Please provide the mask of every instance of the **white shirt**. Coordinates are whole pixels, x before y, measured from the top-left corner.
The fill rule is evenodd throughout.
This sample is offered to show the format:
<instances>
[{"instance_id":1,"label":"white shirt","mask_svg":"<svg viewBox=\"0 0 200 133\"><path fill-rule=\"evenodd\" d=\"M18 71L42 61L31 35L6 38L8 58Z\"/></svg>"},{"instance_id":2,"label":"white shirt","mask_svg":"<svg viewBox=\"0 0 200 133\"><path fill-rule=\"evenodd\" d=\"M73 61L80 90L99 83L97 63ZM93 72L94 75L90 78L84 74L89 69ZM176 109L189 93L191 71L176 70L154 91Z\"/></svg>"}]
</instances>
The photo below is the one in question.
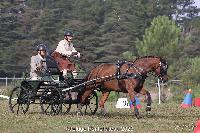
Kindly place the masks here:
<instances>
[{"instance_id":1,"label":"white shirt","mask_svg":"<svg viewBox=\"0 0 200 133\"><path fill-rule=\"evenodd\" d=\"M58 45L55 51L63 55L70 57L72 54L72 52L77 52L73 46L73 44L68 42L65 38L64 40L61 40Z\"/></svg>"},{"instance_id":2,"label":"white shirt","mask_svg":"<svg viewBox=\"0 0 200 133\"><path fill-rule=\"evenodd\" d=\"M47 66L46 65L46 58L42 58L40 54L39 54L35 56L32 56L31 58L31 62L30 66L31 64L31 69L30 76L32 80L36 80L41 79L44 74L46 71ZM45 66L39 71L37 69L38 65L39 67L41 65Z\"/></svg>"}]
</instances>

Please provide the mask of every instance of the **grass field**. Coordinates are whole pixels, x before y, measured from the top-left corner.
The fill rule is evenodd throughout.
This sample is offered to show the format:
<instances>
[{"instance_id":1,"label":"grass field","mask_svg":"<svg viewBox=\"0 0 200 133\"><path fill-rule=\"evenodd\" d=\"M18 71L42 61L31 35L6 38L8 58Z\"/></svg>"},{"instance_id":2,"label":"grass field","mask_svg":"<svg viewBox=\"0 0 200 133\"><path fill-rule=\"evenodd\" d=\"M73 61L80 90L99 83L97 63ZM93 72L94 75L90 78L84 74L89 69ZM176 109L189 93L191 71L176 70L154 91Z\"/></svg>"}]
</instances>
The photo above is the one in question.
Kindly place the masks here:
<instances>
[{"instance_id":1,"label":"grass field","mask_svg":"<svg viewBox=\"0 0 200 133\"><path fill-rule=\"evenodd\" d=\"M109 130L113 132L122 132L149 133L186 133L193 132L194 124L200 117L200 108L196 107L192 107L187 109L182 109L179 104L173 103L164 103L160 105L153 103L152 110L151 114L146 114L145 107L142 102L142 107L143 107L140 111L142 118L138 120L134 117L132 112L128 109L115 109L115 103L107 103L106 105L108 112L107 116L104 117L100 115L99 110L97 112L94 116L76 116L75 109L72 109L70 113L66 115L48 116L40 113L39 105L31 105L29 110L24 116L23 114L17 115L11 113L8 109L8 104L7 100L0 100L0 132L5 133L15 133L19 132L30 133L36 133L40 132L51 133L60 133L80 131L87 132L104 131Z\"/></svg>"}]
</instances>

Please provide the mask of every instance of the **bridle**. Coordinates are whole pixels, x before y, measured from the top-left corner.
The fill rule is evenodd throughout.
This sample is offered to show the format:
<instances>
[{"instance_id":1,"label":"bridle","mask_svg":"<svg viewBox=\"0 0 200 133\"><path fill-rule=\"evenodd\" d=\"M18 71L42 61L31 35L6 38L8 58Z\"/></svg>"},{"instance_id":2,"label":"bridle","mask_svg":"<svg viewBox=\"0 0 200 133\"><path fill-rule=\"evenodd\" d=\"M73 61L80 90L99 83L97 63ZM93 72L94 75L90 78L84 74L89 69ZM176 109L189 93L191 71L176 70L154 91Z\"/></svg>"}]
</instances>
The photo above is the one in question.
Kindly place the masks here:
<instances>
[{"instance_id":1,"label":"bridle","mask_svg":"<svg viewBox=\"0 0 200 133\"><path fill-rule=\"evenodd\" d=\"M160 73L159 77L161 77L165 75L166 75L166 74L168 67L167 63L165 62L166 63L161 62L159 63L160 65ZM163 65L162 66L162 64L163 64Z\"/></svg>"},{"instance_id":2,"label":"bridle","mask_svg":"<svg viewBox=\"0 0 200 133\"><path fill-rule=\"evenodd\" d=\"M155 69L150 72L150 74L154 76L155 77L157 77L162 80L162 77L166 75L167 75L167 71L168 67L167 62L161 58L160 59L159 65L155 68ZM160 71L158 75L156 73L155 75L155 70L159 68L160 66Z\"/></svg>"}]
</instances>

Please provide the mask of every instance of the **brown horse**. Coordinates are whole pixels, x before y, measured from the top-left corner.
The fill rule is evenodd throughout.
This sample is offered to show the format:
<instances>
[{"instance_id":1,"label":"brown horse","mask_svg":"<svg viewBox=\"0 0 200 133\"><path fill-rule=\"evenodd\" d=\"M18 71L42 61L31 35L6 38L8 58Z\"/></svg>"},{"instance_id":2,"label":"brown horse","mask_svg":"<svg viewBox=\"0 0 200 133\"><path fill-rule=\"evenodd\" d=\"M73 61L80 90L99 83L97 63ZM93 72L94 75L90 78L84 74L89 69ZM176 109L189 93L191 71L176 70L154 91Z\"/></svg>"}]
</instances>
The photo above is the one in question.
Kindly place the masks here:
<instances>
[{"instance_id":1,"label":"brown horse","mask_svg":"<svg viewBox=\"0 0 200 133\"><path fill-rule=\"evenodd\" d=\"M146 111L150 111L151 109L151 96L149 92L142 87L144 83L148 73L153 72L154 72L154 75L161 79L164 83L168 80L167 71L167 64L165 60L159 57L151 56L144 56L146 57L141 57L136 59L136 60L129 62L123 62L119 64L118 65L109 63L101 64L93 69L91 71L87 77L86 79L87 81L97 79L99 80L95 80L95 84L87 85L84 90L80 98L80 101L83 105L86 101L87 97L97 88L102 92L102 96L99 102L100 107L104 112L104 104L106 101L111 91L114 91L128 93L132 102L134 107L133 110L137 118L139 117L139 113L137 107L136 109L135 99L134 97L136 93L140 93L144 95L147 95L147 106ZM109 78L104 78L107 77Z\"/></svg>"}]
</instances>

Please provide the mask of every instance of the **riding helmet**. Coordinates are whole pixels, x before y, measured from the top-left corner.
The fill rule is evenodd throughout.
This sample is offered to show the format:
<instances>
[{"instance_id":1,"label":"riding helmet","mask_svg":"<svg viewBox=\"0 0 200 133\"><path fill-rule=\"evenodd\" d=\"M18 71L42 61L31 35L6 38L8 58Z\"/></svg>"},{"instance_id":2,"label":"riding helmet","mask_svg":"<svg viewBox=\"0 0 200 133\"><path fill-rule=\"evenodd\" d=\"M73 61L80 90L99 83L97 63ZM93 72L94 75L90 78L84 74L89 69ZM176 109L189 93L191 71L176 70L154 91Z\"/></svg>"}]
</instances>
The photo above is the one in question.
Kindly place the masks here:
<instances>
[{"instance_id":1,"label":"riding helmet","mask_svg":"<svg viewBox=\"0 0 200 133\"><path fill-rule=\"evenodd\" d=\"M67 30L64 32L64 36L69 36L73 37L73 35L74 37L73 32Z\"/></svg>"},{"instance_id":2,"label":"riding helmet","mask_svg":"<svg viewBox=\"0 0 200 133\"><path fill-rule=\"evenodd\" d=\"M43 44L39 44L37 47L37 51L47 51L47 49L45 45Z\"/></svg>"}]
</instances>

